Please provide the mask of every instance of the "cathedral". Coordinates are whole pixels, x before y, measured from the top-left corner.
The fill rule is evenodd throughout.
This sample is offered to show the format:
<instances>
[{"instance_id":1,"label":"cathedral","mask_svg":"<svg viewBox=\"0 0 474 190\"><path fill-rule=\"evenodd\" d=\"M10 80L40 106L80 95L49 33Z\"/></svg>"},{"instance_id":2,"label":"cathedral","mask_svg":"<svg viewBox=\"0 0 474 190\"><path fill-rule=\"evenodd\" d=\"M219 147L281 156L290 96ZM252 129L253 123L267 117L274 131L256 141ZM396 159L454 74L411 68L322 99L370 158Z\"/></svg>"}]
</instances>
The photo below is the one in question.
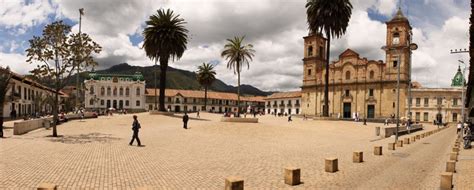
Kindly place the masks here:
<instances>
[{"instance_id":1,"label":"cathedral","mask_svg":"<svg viewBox=\"0 0 474 190\"><path fill-rule=\"evenodd\" d=\"M411 50L417 48L411 43L412 29L408 20L400 9L390 21L386 22L387 31L386 36L386 44L383 48L385 55L385 62L378 60L370 60L361 56L355 51L348 49L339 55L339 60L332 62L329 67L329 116L337 118L353 118L354 115L359 115L360 118L385 118L396 114L397 110L397 85L398 69L400 69L400 117L404 117L406 113L408 90L408 86L410 79ZM301 110L303 114L310 115L321 116L323 112L324 101L324 97L326 50L326 39L318 34L311 34L308 36L304 37L304 70L302 90L302 101Z\"/></svg>"}]
</instances>

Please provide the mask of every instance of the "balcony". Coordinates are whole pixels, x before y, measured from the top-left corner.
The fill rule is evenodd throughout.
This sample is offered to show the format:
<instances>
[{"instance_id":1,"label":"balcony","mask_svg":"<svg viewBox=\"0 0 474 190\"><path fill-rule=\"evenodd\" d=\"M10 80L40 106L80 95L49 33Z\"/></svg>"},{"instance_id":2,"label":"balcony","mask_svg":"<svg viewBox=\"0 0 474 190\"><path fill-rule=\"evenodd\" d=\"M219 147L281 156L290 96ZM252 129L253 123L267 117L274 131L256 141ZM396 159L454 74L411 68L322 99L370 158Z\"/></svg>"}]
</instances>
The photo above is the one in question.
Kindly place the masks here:
<instances>
[{"instance_id":1,"label":"balcony","mask_svg":"<svg viewBox=\"0 0 474 190\"><path fill-rule=\"evenodd\" d=\"M276 105L274 102L273 107L277 107L277 103Z\"/></svg>"},{"instance_id":2,"label":"balcony","mask_svg":"<svg viewBox=\"0 0 474 190\"><path fill-rule=\"evenodd\" d=\"M279 107L284 107L286 105L282 104L279 104Z\"/></svg>"},{"instance_id":3,"label":"balcony","mask_svg":"<svg viewBox=\"0 0 474 190\"><path fill-rule=\"evenodd\" d=\"M285 106L289 107L292 107L292 104L289 103Z\"/></svg>"},{"instance_id":4,"label":"balcony","mask_svg":"<svg viewBox=\"0 0 474 190\"><path fill-rule=\"evenodd\" d=\"M300 106L300 103L297 103L293 106L298 107Z\"/></svg>"}]
</instances>

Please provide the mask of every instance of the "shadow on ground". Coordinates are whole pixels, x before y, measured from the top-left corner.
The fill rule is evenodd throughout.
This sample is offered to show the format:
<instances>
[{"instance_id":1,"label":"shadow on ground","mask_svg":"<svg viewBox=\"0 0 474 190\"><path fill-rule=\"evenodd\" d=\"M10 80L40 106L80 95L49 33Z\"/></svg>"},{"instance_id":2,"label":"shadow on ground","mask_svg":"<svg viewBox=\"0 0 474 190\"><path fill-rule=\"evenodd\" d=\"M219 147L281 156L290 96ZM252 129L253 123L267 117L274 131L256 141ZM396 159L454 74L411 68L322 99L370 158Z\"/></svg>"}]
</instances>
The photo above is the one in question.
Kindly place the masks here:
<instances>
[{"instance_id":1,"label":"shadow on ground","mask_svg":"<svg viewBox=\"0 0 474 190\"><path fill-rule=\"evenodd\" d=\"M88 133L90 134L70 135L62 135L55 138L48 139L52 142L59 142L67 144L83 144L96 142L101 143L108 143L108 142L120 140L121 138L114 137L113 138L111 134L93 133ZM46 137L50 137L52 136L48 136Z\"/></svg>"}]
</instances>

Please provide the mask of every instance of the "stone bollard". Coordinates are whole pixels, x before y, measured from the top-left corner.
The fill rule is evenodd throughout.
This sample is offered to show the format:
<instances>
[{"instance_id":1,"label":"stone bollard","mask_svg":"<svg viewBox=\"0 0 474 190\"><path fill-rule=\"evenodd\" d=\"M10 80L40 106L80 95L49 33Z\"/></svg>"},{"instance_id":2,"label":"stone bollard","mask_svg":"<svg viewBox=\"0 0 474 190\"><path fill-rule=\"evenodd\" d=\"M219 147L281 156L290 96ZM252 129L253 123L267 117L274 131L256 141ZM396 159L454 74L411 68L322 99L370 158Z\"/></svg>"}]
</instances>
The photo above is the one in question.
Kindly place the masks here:
<instances>
[{"instance_id":1,"label":"stone bollard","mask_svg":"<svg viewBox=\"0 0 474 190\"><path fill-rule=\"evenodd\" d=\"M244 188L244 181L241 177L233 176L232 176L225 179L225 190L243 190Z\"/></svg>"},{"instance_id":2,"label":"stone bollard","mask_svg":"<svg viewBox=\"0 0 474 190\"><path fill-rule=\"evenodd\" d=\"M410 137L411 144L412 142L413 144L416 140L416 137L414 136Z\"/></svg>"},{"instance_id":3,"label":"stone bollard","mask_svg":"<svg viewBox=\"0 0 474 190\"><path fill-rule=\"evenodd\" d=\"M419 140L420 138L421 140L420 135L416 135L416 139Z\"/></svg>"},{"instance_id":4,"label":"stone bollard","mask_svg":"<svg viewBox=\"0 0 474 190\"><path fill-rule=\"evenodd\" d=\"M380 136L380 127L375 127L375 134L376 136Z\"/></svg>"},{"instance_id":5,"label":"stone bollard","mask_svg":"<svg viewBox=\"0 0 474 190\"><path fill-rule=\"evenodd\" d=\"M55 190L57 189L57 185L49 183L42 183L38 186L37 190Z\"/></svg>"},{"instance_id":6,"label":"stone bollard","mask_svg":"<svg viewBox=\"0 0 474 190\"><path fill-rule=\"evenodd\" d=\"M455 166L456 162L454 161L447 161L446 166L446 172L450 172L454 173L455 171Z\"/></svg>"},{"instance_id":7,"label":"stone bollard","mask_svg":"<svg viewBox=\"0 0 474 190\"><path fill-rule=\"evenodd\" d=\"M421 138L424 138L425 136L424 132L422 135L421 133Z\"/></svg>"},{"instance_id":8,"label":"stone bollard","mask_svg":"<svg viewBox=\"0 0 474 190\"><path fill-rule=\"evenodd\" d=\"M397 143L397 147L403 147L403 141L402 140L398 140Z\"/></svg>"},{"instance_id":9,"label":"stone bollard","mask_svg":"<svg viewBox=\"0 0 474 190\"><path fill-rule=\"evenodd\" d=\"M378 155L378 156L382 155L382 146L374 146L374 155Z\"/></svg>"},{"instance_id":10,"label":"stone bollard","mask_svg":"<svg viewBox=\"0 0 474 190\"><path fill-rule=\"evenodd\" d=\"M395 143L388 143L388 150L395 150Z\"/></svg>"},{"instance_id":11,"label":"stone bollard","mask_svg":"<svg viewBox=\"0 0 474 190\"><path fill-rule=\"evenodd\" d=\"M452 181L453 173L449 172L443 172L441 175L440 185L440 189L443 190L451 190L453 188Z\"/></svg>"},{"instance_id":12,"label":"stone bollard","mask_svg":"<svg viewBox=\"0 0 474 190\"><path fill-rule=\"evenodd\" d=\"M408 138L404 138L403 143L406 144L410 144L410 139Z\"/></svg>"},{"instance_id":13,"label":"stone bollard","mask_svg":"<svg viewBox=\"0 0 474 190\"><path fill-rule=\"evenodd\" d=\"M450 160L454 161L458 161L457 160L458 153L456 152L451 152L450 155Z\"/></svg>"},{"instance_id":14,"label":"stone bollard","mask_svg":"<svg viewBox=\"0 0 474 190\"><path fill-rule=\"evenodd\" d=\"M363 162L363 152L361 151L356 151L354 152L353 153L353 163L359 163Z\"/></svg>"},{"instance_id":15,"label":"stone bollard","mask_svg":"<svg viewBox=\"0 0 474 190\"><path fill-rule=\"evenodd\" d=\"M452 150L452 152L459 152L459 148L457 147L453 147Z\"/></svg>"},{"instance_id":16,"label":"stone bollard","mask_svg":"<svg viewBox=\"0 0 474 190\"><path fill-rule=\"evenodd\" d=\"M285 184L291 185L293 185L291 186L300 184L300 168L290 167L288 167L284 169L284 180Z\"/></svg>"},{"instance_id":17,"label":"stone bollard","mask_svg":"<svg viewBox=\"0 0 474 190\"><path fill-rule=\"evenodd\" d=\"M331 158L326 158L325 161L325 171L328 172L333 173L338 171L338 159L333 157Z\"/></svg>"}]
</instances>

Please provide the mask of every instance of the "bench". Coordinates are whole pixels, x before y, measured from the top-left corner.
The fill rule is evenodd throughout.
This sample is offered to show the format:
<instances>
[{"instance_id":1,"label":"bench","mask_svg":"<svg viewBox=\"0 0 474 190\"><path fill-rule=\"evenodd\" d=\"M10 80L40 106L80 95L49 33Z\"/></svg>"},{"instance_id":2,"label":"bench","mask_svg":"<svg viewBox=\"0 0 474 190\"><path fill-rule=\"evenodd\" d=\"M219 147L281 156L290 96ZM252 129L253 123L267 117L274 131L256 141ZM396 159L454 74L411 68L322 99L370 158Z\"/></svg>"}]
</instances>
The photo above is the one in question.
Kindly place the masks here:
<instances>
[{"instance_id":1,"label":"bench","mask_svg":"<svg viewBox=\"0 0 474 190\"><path fill-rule=\"evenodd\" d=\"M49 128L50 126L50 119L46 118L42 118L38 119L26 120L18 122L14 122L13 133L15 135L21 135L29 132L30 131L35 130L41 128Z\"/></svg>"}]
</instances>

